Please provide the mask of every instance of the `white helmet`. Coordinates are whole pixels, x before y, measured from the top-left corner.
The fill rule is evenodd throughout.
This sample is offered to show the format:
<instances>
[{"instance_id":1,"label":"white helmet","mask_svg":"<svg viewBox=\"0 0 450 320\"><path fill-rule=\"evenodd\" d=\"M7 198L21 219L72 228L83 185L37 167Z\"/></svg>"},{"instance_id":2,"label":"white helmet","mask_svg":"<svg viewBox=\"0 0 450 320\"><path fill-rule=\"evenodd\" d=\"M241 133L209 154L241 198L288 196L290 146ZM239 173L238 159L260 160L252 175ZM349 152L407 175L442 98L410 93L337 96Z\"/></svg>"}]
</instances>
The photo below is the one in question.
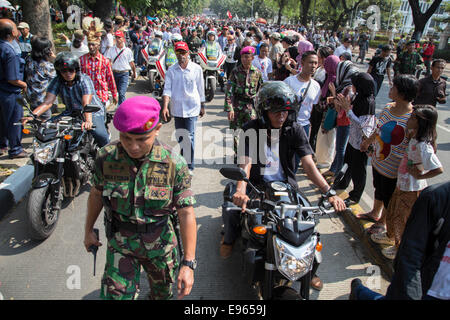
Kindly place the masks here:
<instances>
[{"instance_id":1,"label":"white helmet","mask_svg":"<svg viewBox=\"0 0 450 320\"><path fill-rule=\"evenodd\" d=\"M214 35L215 39L214 37L214 41L217 40L217 35L215 31L208 31L206 35L206 40L209 41L209 37L210 35Z\"/></svg>"},{"instance_id":2,"label":"white helmet","mask_svg":"<svg viewBox=\"0 0 450 320\"><path fill-rule=\"evenodd\" d=\"M170 41L180 42L178 41L183 41L183 39L181 35L182 34L177 33L173 33L175 34L172 34L170 39L172 40Z\"/></svg>"},{"instance_id":3,"label":"white helmet","mask_svg":"<svg viewBox=\"0 0 450 320\"><path fill-rule=\"evenodd\" d=\"M162 38L163 37L163 33L161 31L157 30L155 32L154 31L155 37L161 37Z\"/></svg>"}]
</instances>

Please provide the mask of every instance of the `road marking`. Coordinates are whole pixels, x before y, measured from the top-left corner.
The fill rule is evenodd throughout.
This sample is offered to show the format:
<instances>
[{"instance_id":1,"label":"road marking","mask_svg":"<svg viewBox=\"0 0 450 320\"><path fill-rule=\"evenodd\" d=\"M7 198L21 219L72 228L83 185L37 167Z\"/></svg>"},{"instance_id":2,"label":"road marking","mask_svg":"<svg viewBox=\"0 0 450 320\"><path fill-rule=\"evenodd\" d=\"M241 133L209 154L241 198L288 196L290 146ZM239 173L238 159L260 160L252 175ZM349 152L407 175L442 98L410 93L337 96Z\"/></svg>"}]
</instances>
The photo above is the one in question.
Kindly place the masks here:
<instances>
[{"instance_id":1,"label":"road marking","mask_svg":"<svg viewBox=\"0 0 450 320\"><path fill-rule=\"evenodd\" d=\"M437 123L437 127L449 133L450 133L450 129L447 128L438 124Z\"/></svg>"}]
</instances>

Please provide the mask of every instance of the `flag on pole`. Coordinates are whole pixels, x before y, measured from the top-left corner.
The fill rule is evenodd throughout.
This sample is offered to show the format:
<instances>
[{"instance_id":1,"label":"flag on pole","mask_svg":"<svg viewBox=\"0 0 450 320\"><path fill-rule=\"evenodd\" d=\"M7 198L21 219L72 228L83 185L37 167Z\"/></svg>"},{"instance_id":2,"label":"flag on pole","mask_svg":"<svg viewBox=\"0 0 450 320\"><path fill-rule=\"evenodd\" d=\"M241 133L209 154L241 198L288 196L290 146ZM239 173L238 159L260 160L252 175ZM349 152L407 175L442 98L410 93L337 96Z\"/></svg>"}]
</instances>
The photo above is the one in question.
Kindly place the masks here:
<instances>
[{"instance_id":1,"label":"flag on pole","mask_svg":"<svg viewBox=\"0 0 450 320\"><path fill-rule=\"evenodd\" d=\"M230 11L227 11L227 15L229 19L232 19L232 15L231 15Z\"/></svg>"}]
</instances>

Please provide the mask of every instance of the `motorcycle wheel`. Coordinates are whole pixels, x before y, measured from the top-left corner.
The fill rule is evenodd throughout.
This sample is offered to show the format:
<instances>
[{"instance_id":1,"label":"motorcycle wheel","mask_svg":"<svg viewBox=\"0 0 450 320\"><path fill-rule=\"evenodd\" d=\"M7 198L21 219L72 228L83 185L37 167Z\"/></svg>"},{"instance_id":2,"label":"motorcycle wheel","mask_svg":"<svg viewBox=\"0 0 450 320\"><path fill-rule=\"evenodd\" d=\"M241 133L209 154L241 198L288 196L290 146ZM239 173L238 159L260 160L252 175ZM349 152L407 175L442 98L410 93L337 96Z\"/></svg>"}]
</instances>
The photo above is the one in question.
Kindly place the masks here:
<instances>
[{"instance_id":1,"label":"motorcycle wheel","mask_svg":"<svg viewBox=\"0 0 450 320\"><path fill-rule=\"evenodd\" d=\"M149 87L150 93L153 93L155 89L154 81L155 79L155 74L153 72L149 72L148 76L149 80Z\"/></svg>"},{"instance_id":2,"label":"motorcycle wheel","mask_svg":"<svg viewBox=\"0 0 450 320\"><path fill-rule=\"evenodd\" d=\"M45 187L34 189L30 192L26 210L27 214L27 225L29 233L32 239L37 240L45 240L52 234L56 227L59 216L59 210L52 212L51 203L51 193L49 189L49 185L45 186ZM46 222L49 220L53 222L50 223Z\"/></svg>"},{"instance_id":3,"label":"motorcycle wheel","mask_svg":"<svg viewBox=\"0 0 450 320\"><path fill-rule=\"evenodd\" d=\"M300 294L293 288L285 286L280 286L273 288L272 295L272 300L303 300Z\"/></svg>"},{"instance_id":4,"label":"motorcycle wheel","mask_svg":"<svg viewBox=\"0 0 450 320\"><path fill-rule=\"evenodd\" d=\"M206 93L206 102L209 102L213 100L215 92L216 87L210 84L212 83L208 83Z\"/></svg>"}]
</instances>

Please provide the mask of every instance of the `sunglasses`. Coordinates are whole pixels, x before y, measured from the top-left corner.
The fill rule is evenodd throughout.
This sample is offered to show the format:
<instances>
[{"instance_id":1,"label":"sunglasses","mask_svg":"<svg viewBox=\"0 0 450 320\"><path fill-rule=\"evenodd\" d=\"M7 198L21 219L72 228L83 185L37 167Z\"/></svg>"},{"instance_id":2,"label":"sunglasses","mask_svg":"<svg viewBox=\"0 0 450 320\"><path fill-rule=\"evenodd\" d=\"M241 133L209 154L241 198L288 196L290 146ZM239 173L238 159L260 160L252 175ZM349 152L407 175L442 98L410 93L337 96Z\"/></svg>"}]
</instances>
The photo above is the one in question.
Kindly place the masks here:
<instances>
[{"instance_id":1,"label":"sunglasses","mask_svg":"<svg viewBox=\"0 0 450 320\"><path fill-rule=\"evenodd\" d=\"M180 50L174 52L176 53L174 54L179 55L183 55L188 53L188 51Z\"/></svg>"}]
</instances>

